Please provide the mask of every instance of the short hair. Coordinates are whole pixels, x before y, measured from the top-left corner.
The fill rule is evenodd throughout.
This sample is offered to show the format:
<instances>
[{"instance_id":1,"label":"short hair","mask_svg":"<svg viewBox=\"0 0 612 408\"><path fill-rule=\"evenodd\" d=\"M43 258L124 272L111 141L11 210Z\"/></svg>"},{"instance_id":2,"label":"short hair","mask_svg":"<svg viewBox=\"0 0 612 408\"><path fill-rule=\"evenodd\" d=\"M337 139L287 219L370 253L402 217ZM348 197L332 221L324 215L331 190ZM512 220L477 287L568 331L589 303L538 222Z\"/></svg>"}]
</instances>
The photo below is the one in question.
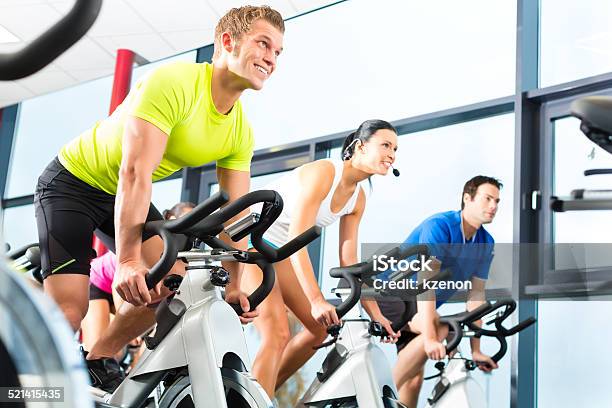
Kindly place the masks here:
<instances>
[{"instance_id":1,"label":"short hair","mask_svg":"<svg viewBox=\"0 0 612 408\"><path fill-rule=\"evenodd\" d=\"M221 51L221 37L224 32L229 32L234 40L240 39L242 35L250 30L254 21L262 19L271 24L283 34L285 30L283 18L279 12L266 5L262 6L251 6L247 5L237 8L233 8L226 13L219 21L215 29L214 48L214 53L213 58L217 57Z\"/></svg>"},{"instance_id":2,"label":"short hair","mask_svg":"<svg viewBox=\"0 0 612 408\"><path fill-rule=\"evenodd\" d=\"M461 198L461 209L463 210L465 205L463 199L463 198L466 193L473 199L477 191L479 186L483 184L491 184L501 190L503 185L498 179L491 177L479 175L472 178L466 182L464 186L463 191Z\"/></svg>"}]
</instances>

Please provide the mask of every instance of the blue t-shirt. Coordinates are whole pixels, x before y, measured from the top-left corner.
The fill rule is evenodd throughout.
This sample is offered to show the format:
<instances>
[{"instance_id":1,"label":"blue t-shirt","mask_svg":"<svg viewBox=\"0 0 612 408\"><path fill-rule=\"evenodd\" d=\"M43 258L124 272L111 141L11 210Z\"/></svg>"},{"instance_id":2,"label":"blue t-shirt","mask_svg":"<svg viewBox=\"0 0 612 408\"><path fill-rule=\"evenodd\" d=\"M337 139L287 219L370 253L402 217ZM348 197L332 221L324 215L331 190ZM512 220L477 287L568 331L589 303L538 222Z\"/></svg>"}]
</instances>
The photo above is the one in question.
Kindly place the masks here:
<instances>
[{"instance_id":1,"label":"blue t-shirt","mask_svg":"<svg viewBox=\"0 0 612 408\"><path fill-rule=\"evenodd\" d=\"M482 226L478 229L473 237L468 240L464 239L461 227L461 211L449 211L436 214L428 218L415 228L403 243L412 245L419 244L428 244L430 255L434 255L442 263L441 270L449 268L451 272L451 280L456 282L463 281L470 281L473 276L484 280L488 279L489 271L494 253L494 239ZM456 291L455 289L436 289L436 308L450 299Z\"/></svg>"}]
</instances>

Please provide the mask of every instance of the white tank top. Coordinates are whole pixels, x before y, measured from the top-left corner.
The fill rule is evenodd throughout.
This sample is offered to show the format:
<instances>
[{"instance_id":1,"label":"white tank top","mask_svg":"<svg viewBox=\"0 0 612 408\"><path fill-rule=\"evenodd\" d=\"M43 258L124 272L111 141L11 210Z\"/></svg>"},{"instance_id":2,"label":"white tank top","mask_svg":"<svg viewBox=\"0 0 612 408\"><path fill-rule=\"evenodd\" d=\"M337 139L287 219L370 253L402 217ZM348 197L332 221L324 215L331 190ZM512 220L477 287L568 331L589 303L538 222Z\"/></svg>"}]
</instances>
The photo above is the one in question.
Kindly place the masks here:
<instances>
[{"instance_id":1,"label":"white tank top","mask_svg":"<svg viewBox=\"0 0 612 408\"><path fill-rule=\"evenodd\" d=\"M277 191L281 195L284 204L282 213L266 232L262 237L279 248L288 241L288 230L300 191L299 168L296 168L288 174L268 184L265 188ZM359 184L354 192L342 209L336 213L332 212L331 207L332 198L341 179L344 166L342 160L328 159L323 159L330 161L334 166L334 179L331 187L327 195L322 202L316 217L315 224L322 228L332 224L344 215L350 214L354 211L361 188Z\"/></svg>"}]
</instances>

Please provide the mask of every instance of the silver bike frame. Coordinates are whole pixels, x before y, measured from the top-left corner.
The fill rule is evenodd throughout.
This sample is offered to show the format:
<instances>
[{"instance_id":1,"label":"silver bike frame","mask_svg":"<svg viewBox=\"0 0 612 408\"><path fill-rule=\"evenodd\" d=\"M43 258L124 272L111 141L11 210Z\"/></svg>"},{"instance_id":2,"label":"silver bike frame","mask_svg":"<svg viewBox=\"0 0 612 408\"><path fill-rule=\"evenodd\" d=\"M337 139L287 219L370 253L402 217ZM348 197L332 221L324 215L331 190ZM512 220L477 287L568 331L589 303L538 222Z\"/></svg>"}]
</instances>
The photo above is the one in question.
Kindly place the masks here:
<instances>
[{"instance_id":1,"label":"silver bike frame","mask_svg":"<svg viewBox=\"0 0 612 408\"><path fill-rule=\"evenodd\" d=\"M272 408L272 403L263 389L249 374L251 365L241 323L236 313L222 298L220 288L211 284L210 269L205 268L210 260L224 260L224 255L211 255L209 251L194 250L186 252L180 252L178 258L188 259L188 271L174 297L187 307L186 311L157 347L152 350L147 349L129 375L113 394L106 398L104 402L113 406L130 407L139 405L163 377L167 371L187 367L191 384L191 393L196 407L227 407L221 368L226 368L226 358L231 358L234 367L237 360L244 366L244 370L233 370L233 381L240 384L241 394L252 407L263 408ZM235 258L225 255L229 261Z\"/></svg>"},{"instance_id":2,"label":"silver bike frame","mask_svg":"<svg viewBox=\"0 0 612 408\"><path fill-rule=\"evenodd\" d=\"M324 402L347 398L355 398L358 406L370 408L384 408L383 401L384 396L383 389L388 388L396 397L398 394L392 378L391 368L383 351L376 345L368 331L368 319L363 318L359 304L357 304L343 317L345 321L335 346L338 350L342 350L344 357L341 363L329 377L323 383L316 377L297 406L301 408L323 406ZM335 289L335 293L341 297L344 302L350 294L350 289Z\"/></svg>"}]
</instances>

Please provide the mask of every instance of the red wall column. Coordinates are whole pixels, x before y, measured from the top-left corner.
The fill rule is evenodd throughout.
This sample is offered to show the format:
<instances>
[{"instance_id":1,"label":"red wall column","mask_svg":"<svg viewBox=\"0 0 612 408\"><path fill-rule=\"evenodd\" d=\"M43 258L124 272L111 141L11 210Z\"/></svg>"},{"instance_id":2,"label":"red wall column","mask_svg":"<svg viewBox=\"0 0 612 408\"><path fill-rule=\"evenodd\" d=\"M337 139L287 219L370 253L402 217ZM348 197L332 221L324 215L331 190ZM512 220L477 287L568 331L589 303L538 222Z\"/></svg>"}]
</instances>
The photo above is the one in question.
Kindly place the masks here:
<instances>
[{"instance_id":1,"label":"red wall column","mask_svg":"<svg viewBox=\"0 0 612 408\"><path fill-rule=\"evenodd\" d=\"M113 86L109 111L109 115L113 113L117 106L120 105L127 95L130 89L132 74L132 69L135 55L133 51L125 49L118 49L117 52ZM104 244L94 235L93 242L93 247L99 257L108 251Z\"/></svg>"}]
</instances>

